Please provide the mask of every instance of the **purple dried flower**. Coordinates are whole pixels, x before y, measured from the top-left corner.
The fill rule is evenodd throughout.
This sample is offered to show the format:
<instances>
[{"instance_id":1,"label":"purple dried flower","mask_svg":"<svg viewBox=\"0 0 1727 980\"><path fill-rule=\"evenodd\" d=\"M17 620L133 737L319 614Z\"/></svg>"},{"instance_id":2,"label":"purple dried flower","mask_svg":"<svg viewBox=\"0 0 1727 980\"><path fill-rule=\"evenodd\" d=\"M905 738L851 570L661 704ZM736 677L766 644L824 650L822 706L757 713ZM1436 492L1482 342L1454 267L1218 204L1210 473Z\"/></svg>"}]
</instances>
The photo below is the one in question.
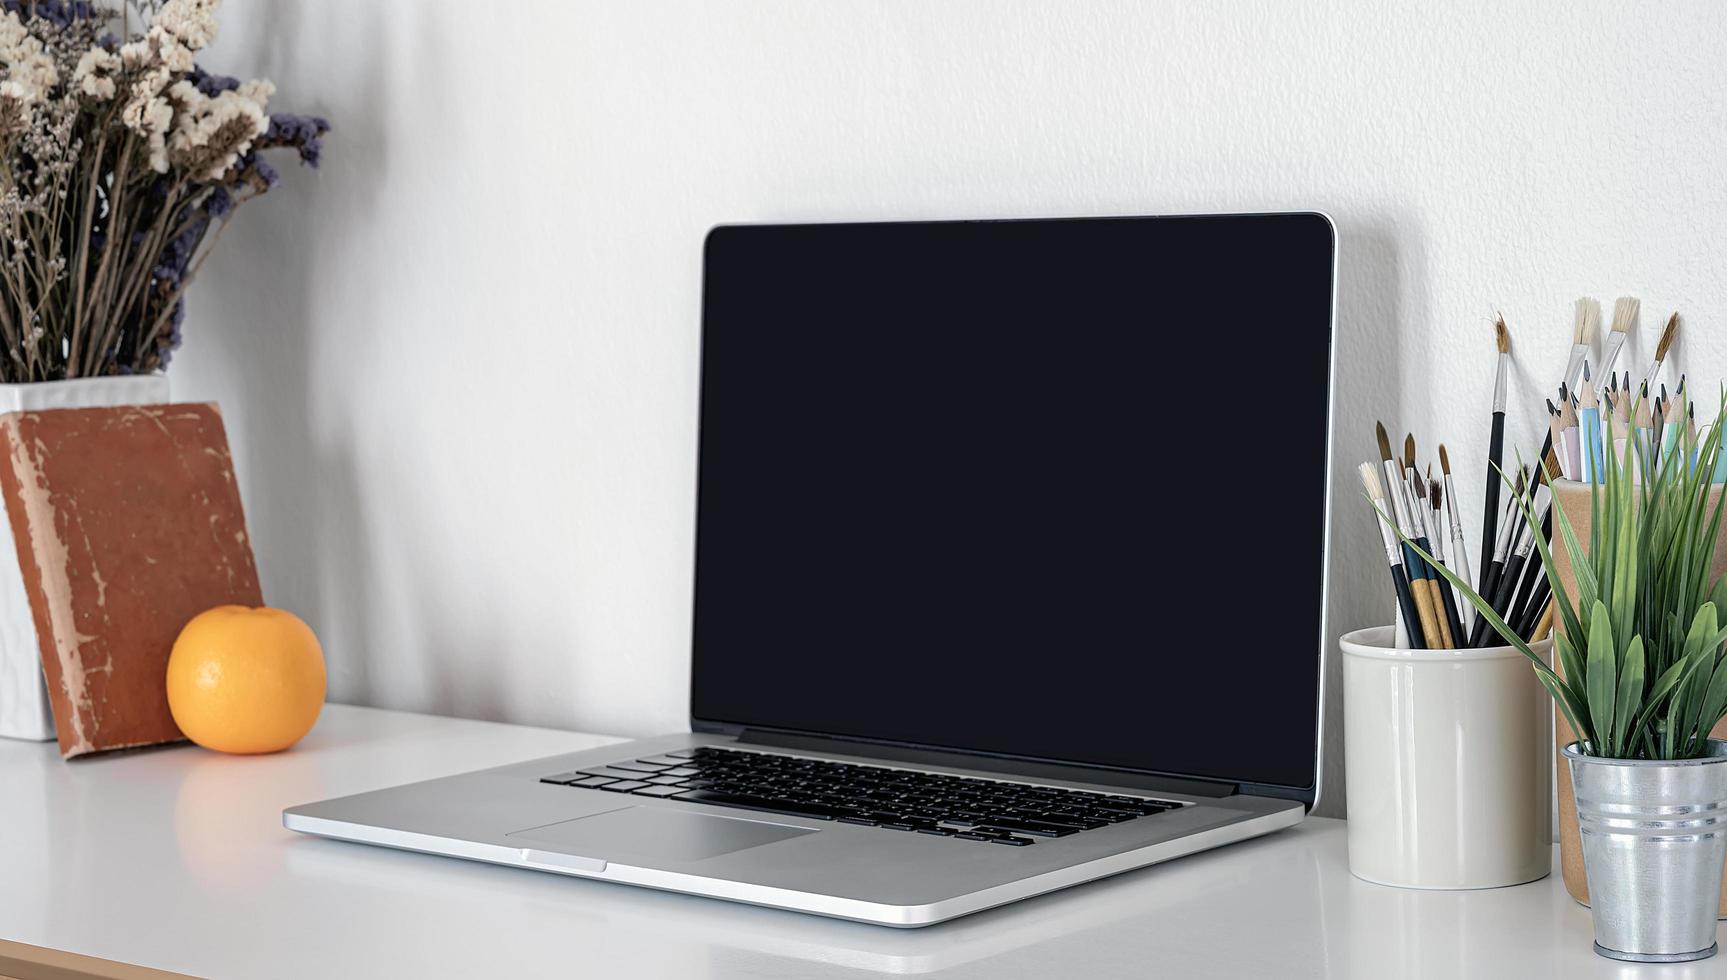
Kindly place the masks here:
<instances>
[{"instance_id":1,"label":"purple dried flower","mask_svg":"<svg viewBox=\"0 0 1727 980\"><path fill-rule=\"evenodd\" d=\"M302 163L315 169L321 163L322 137L330 131L330 123L323 117L285 113L277 113L269 116L269 126L259 141L261 147L292 147L296 149Z\"/></svg>"},{"instance_id":2,"label":"purple dried flower","mask_svg":"<svg viewBox=\"0 0 1727 980\"><path fill-rule=\"evenodd\" d=\"M231 212L234 206L233 197L226 187L218 185L211 190L202 203L203 211L212 218L219 219Z\"/></svg>"},{"instance_id":3,"label":"purple dried flower","mask_svg":"<svg viewBox=\"0 0 1727 980\"><path fill-rule=\"evenodd\" d=\"M237 78L207 72L195 64L188 78L205 97L214 98L222 92L238 89L241 83Z\"/></svg>"}]
</instances>

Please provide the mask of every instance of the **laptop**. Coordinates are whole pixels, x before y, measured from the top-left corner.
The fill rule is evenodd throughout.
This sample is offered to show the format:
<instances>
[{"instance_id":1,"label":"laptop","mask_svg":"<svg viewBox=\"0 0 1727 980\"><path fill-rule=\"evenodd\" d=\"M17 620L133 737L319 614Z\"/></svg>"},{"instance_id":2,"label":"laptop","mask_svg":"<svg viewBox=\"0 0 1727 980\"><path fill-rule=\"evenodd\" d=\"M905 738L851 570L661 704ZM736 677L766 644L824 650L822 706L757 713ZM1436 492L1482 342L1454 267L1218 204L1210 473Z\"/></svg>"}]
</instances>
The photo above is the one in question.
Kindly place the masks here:
<instances>
[{"instance_id":1,"label":"laptop","mask_svg":"<svg viewBox=\"0 0 1727 980\"><path fill-rule=\"evenodd\" d=\"M924 926L1296 825L1319 794L1335 233L1324 214L719 226L705 240L689 731L289 808L284 826L307 834L900 927Z\"/></svg>"}]
</instances>

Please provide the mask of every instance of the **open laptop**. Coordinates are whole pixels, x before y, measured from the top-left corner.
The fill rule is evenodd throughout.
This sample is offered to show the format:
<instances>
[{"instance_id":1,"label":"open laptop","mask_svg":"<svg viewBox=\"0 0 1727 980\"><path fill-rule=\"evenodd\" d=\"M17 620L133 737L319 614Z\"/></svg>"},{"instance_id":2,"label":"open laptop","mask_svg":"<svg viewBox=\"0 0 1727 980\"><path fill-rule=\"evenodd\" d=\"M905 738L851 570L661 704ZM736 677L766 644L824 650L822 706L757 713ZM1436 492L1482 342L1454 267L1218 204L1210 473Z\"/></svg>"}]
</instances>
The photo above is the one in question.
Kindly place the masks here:
<instances>
[{"instance_id":1,"label":"open laptop","mask_svg":"<svg viewBox=\"0 0 1727 980\"><path fill-rule=\"evenodd\" d=\"M284 826L310 834L903 927L922 926L1295 825L1318 794L1335 235L1323 214L1290 214L717 227L706 239L690 732L636 741L290 808Z\"/></svg>"}]
</instances>

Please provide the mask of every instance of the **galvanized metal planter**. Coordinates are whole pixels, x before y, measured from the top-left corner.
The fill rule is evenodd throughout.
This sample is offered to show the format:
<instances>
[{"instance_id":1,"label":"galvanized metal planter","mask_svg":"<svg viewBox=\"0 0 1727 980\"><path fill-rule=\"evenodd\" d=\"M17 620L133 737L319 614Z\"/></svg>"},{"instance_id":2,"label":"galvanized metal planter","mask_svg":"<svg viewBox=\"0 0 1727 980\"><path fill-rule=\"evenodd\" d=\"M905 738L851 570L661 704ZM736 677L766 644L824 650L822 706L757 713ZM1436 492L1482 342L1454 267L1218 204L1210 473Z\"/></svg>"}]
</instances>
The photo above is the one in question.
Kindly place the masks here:
<instances>
[{"instance_id":1,"label":"galvanized metal planter","mask_svg":"<svg viewBox=\"0 0 1727 980\"><path fill-rule=\"evenodd\" d=\"M1583 755L1574 741L1562 751L1570 764L1594 925L1596 952L1610 958L1641 962L1672 962L1702 959L1713 955L1724 861L1727 857L1727 742L1711 739L1707 758L1674 761L1603 759Z\"/></svg>"}]
</instances>

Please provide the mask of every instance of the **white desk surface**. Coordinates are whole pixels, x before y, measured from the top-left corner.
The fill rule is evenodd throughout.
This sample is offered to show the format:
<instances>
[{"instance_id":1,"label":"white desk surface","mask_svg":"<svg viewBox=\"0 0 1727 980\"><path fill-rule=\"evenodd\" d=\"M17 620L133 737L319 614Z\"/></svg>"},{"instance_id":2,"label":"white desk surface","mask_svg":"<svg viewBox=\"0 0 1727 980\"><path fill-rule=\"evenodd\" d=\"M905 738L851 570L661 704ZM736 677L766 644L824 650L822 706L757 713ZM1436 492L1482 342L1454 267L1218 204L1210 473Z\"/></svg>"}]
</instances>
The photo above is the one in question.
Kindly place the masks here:
<instances>
[{"instance_id":1,"label":"white desk surface","mask_svg":"<svg viewBox=\"0 0 1727 980\"><path fill-rule=\"evenodd\" d=\"M1367 884L1347 874L1343 823L1315 818L1292 830L921 930L894 930L533 872L303 837L282 829L279 811L289 805L602 744L606 737L332 705L306 740L286 754L233 758L186 746L62 762L52 745L0 740L0 938L209 978L294 977L488 977L859 978L885 973L1002 980L1036 977L1656 977L1727 976L1727 955L1696 967L1625 968L1593 956L1588 912L1567 898L1556 876L1521 887L1477 892L1414 892Z\"/></svg>"}]
</instances>

